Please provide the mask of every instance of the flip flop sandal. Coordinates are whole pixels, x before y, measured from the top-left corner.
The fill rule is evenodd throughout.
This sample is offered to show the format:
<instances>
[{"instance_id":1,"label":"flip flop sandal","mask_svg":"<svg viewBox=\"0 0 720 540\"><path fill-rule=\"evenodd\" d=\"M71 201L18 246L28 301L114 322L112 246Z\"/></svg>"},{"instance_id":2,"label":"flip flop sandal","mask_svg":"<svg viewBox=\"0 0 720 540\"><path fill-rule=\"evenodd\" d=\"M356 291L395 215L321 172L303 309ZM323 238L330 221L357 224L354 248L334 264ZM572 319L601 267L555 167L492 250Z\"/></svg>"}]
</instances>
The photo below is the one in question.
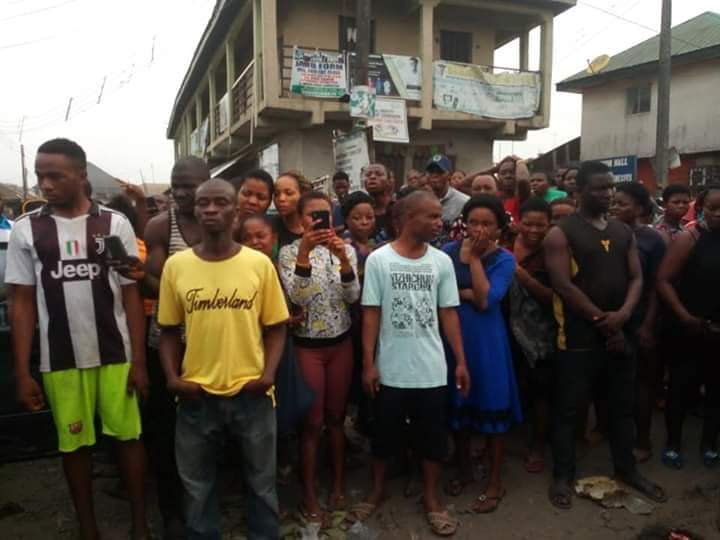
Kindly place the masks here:
<instances>
[{"instance_id":1,"label":"flip flop sandal","mask_svg":"<svg viewBox=\"0 0 720 540\"><path fill-rule=\"evenodd\" d=\"M653 501L659 503L663 503L667 502L667 496L665 492L661 487L640 475L638 472L629 477L619 476L616 479L641 493Z\"/></svg>"},{"instance_id":2,"label":"flip flop sandal","mask_svg":"<svg viewBox=\"0 0 720 540\"><path fill-rule=\"evenodd\" d=\"M561 510L570 510L572 507L572 500L573 492L571 486L565 482L561 481L554 481L549 488L549 499L552 505Z\"/></svg>"},{"instance_id":3,"label":"flip flop sandal","mask_svg":"<svg viewBox=\"0 0 720 540\"><path fill-rule=\"evenodd\" d=\"M457 531L459 525L458 521L450 516L446 510L442 512L428 512L426 516L432 532L437 536L446 537L454 535Z\"/></svg>"},{"instance_id":4,"label":"flip flop sandal","mask_svg":"<svg viewBox=\"0 0 720 540\"><path fill-rule=\"evenodd\" d=\"M298 507L298 511L302 519L307 524L319 524L321 529L327 528L329 524L328 515L326 512L322 511L314 513L308 512L306 508L302 504Z\"/></svg>"},{"instance_id":5,"label":"flip flop sandal","mask_svg":"<svg viewBox=\"0 0 720 540\"><path fill-rule=\"evenodd\" d=\"M473 504L472 511L477 514L486 514L495 512L506 494L506 490L504 488L497 496L491 497L484 493L479 496Z\"/></svg>"},{"instance_id":6,"label":"flip flop sandal","mask_svg":"<svg viewBox=\"0 0 720 540\"><path fill-rule=\"evenodd\" d=\"M545 462L544 458L532 458L528 457L525 462L525 468L526 472L533 474L538 474L544 472L545 466Z\"/></svg>"},{"instance_id":7,"label":"flip flop sandal","mask_svg":"<svg viewBox=\"0 0 720 540\"><path fill-rule=\"evenodd\" d=\"M339 511L345 510L346 506L346 499L344 495L335 496L331 495L328 501L327 510L331 513Z\"/></svg>"},{"instance_id":8,"label":"flip flop sandal","mask_svg":"<svg viewBox=\"0 0 720 540\"><path fill-rule=\"evenodd\" d=\"M663 452L662 457L662 463L669 468L679 470L683 468L684 462L682 455L676 451L667 449Z\"/></svg>"},{"instance_id":9,"label":"flip flop sandal","mask_svg":"<svg viewBox=\"0 0 720 540\"><path fill-rule=\"evenodd\" d=\"M377 509L379 506L368 502L360 502L353 505L348 512L346 519L349 523L362 522L366 521Z\"/></svg>"}]
</instances>

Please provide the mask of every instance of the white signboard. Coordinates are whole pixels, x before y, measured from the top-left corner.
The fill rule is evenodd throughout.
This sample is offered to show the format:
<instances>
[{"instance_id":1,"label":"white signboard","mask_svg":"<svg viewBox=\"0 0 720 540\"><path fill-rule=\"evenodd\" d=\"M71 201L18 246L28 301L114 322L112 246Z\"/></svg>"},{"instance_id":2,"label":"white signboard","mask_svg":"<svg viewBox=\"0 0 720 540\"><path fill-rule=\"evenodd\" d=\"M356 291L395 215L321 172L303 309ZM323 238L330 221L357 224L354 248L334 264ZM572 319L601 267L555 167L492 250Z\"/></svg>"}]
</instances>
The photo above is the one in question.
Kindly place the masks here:
<instances>
[{"instance_id":1,"label":"white signboard","mask_svg":"<svg viewBox=\"0 0 720 540\"><path fill-rule=\"evenodd\" d=\"M376 141L409 144L409 138L406 103L403 99L385 98L376 98L375 116L369 123L373 129L373 140Z\"/></svg>"},{"instance_id":2,"label":"white signboard","mask_svg":"<svg viewBox=\"0 0 720 540\"><path fill-rule=\"evenodd\" d=\"M371 118L375 116L375 106L376 100L374 88L371 88L366 85L360 85L352 88L350 96L350 117L367 118Z\"/></svg>"},{"instance_id":3,"label":"white signboard","mask_svg":"<svg viewBox=\"0 0 720 540\"><path fill-rule=\"evenodd\" d=\"M275 180L279 177L279 147L277 143L271 145L259 152L258 161L259 167L269 173L271 177Z\"/></svg>"},{"instance_id":4,"label":"white signboard","mask_svg":"<svg viewBox=\"0 0 720 540\"><path fill-rule=\"evenodd\" d=\"M338 98L347 94L347 79L346 58L345 53L298 48L294 46L290 89L292 93L310 97L327 98Z\"/></svg>"},{"instance_id":5,"label":"white signboard","mask_svg":"<svg viewBox=\"0 0 720 540\"><path fill-rule=\"evenodd\" d=\"M384 54L383 57L386 69L390 76L398 95L404 99L420 101L422 98L422 66L420 58L415 57Z\"/></svg>"},{"instance_id":6,"label":"white signboard","mask_svg":"<svg viewBox=\"0 0 720 540\"><path fill-rule=\"evenodd\" d=\"M463 112L474 115L488 118L507 119L529 118L535 115L540 104L541 80L538 73L522 72L512 72L496 74L490 73L478 66L440 61L435 61L434 66L434 104L438 109Z\"/></svg>"},{"instance_id":7,"label":"white signboard","mask_svg":"<svg viewBox=\"0 0 720 540\"><path fill-rule=\"evenodd\" d=\"M335 171L343 171L348 174L350 181L350 191L354 191L362 189L362 176L364 168L369 164L369 157L367 137L365 131L356 131L346 135L338 135L333 140L333 147L335 159Z\"/></svg>"},{"instance_id":8,"label":"white signboard","mask_svg":"<svg viewBox=\"0 0 720 540\"><path fill-rule=\"evenodd\" d=\"M229 127L229 95L227 92L218 102L218 124L217 128L219 134L225 133Z\"/></svg>"}]
</instances>

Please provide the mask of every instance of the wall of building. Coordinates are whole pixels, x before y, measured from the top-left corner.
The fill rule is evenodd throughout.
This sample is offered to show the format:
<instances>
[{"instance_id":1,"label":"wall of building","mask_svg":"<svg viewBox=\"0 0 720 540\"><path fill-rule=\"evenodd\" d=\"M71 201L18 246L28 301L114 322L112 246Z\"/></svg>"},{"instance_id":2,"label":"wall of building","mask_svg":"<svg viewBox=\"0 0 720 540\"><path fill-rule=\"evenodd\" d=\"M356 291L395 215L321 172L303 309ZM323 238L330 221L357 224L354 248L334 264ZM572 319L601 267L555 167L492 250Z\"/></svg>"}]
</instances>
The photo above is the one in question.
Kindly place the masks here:
<instances>
[{"instance_id":1,"label":"wall of building","mask_svg":"<svg viewBox=\"0 0 720 540\"><path fill-rule=\"evenodd\" d=\"M278 35L287 46L293 44L334 50L338 49L339 15L354 16L353 3L348 3L349 8L343 12L343 3L338 1L306 0L299 2L291 0L278 0ZM418 55L420 35L419 30L419 9L411 12L399 2L376 2L373 6L376 22L376 52L411 56ZM473 33L473 63L480 64L493 65L495 32L491 26L483 26L481 12L477 11L477 17L472 19L445 13L436 17L434 28L435 37L434 52L435 59L440 57L439 30L465 31Z\"/></svg>"},{"instance_id":2,"label":"wall of building","mask_svg":"<svg viewBox=\"0 0 720 540\"><path fill-rule=\"evenodd\" d=\"M327 125L301 130L286 131L278 135L275 140L279 144L280 164L281 171L293 169L299 170L307 177L311 179L334 173L334 160L331 130ZM446 154L455 157L457 167L468 173L482 169L492 164L492 140L473 130L459 129L438 129L430 131L419 131L411 134L412 144L405 146L405 173L413 166L413 161L417 148L444 144Z\"/></svg>"},{"instance_id":3,"label":"wall of building","mask_svg":"<svg viewBox=\"0 0 720 540\"><path fill-rule=\"evenodd\" d=\"M657 102L657 85L652 81L652 102L650 112L632 115L626 114L626 89L651 80L635 79L631 81L619 81L584 90L583 97L582 137L582 159L606 158L623 155L654 156L655 152ZM720 108L717 97L720 86L720 58L701 62L687 66L677 66L673 68L671 91L670 142L682 154L690 154L720 149Z\"/></svg>"}]
</instances>

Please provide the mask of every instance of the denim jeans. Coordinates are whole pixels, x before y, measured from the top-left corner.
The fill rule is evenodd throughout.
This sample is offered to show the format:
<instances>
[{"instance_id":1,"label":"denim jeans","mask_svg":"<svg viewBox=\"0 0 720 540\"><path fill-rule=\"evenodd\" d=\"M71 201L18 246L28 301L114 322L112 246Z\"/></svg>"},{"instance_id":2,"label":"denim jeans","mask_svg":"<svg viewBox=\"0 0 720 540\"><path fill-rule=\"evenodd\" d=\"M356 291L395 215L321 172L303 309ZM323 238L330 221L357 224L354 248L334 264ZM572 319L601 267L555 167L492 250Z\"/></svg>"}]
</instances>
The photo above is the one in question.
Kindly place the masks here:
<instances>
[{"instance_id":1,"label":"denim jeans","mask_svg":"<svg viewBox=\"0 0 720 540\"><path fill-rule=\"evenodd\" d=\"M276 424L275 411L270 397L241 392L233 397L208 396L196 401L181 401L178 406L176 430L176 456L179 474L186 491L186 519L188 540L221 540L220 517L216 487L216 462L223 440L224 429L227 429L236 441L242 453L248 539L279 539L279 516L276 486Z\"/></svg>"}]
</instances>

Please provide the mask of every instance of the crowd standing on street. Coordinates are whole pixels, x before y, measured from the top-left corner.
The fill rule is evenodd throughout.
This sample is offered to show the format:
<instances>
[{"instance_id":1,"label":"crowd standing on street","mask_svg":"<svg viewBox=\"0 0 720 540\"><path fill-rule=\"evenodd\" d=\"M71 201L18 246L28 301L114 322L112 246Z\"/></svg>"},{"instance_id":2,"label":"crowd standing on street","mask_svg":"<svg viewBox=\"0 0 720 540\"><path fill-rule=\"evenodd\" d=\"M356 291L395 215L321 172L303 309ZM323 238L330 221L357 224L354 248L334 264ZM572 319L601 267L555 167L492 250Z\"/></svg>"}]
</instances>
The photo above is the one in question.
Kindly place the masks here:
<instances>
[{"instance_id":1,"label":"crowd standing on street","mask_svg":"<svg viewBox=\"0 0 720 540\"><path fill-rule=\"evenodd\" d=\"M296 504L304 522L326 528L331 512L344 509L349 523L368 520L386 501L388 468L396 459L421 472L423 509L430 530L441 537L454 535L460 523L441 500L471 491L476 498L471 511L491 514L509 496L502 479L506 433L524 421L531 432L524 467L529 475L552 469L547 504L570 510L577 472L576 440L584 435L590 403L595 408L595 435L607 438L616 478L658 504L667 501L665 490L640 472L641 464L656 456L668 467L680 470L691 455L682 433L687 410L702 404L701 461L709 468L720 462L717 445L720 422L720 368L715 360L720 334L720 186L708 185L695 195L685 186L671 185L662 192L662 215L642 182L617 184L606 164L590 161L549 172L511 155L489 169L465 173L441 153L430 158L423 170L410 169L399 192L385 164L373 163L364 168L363 189L354 191L344 170L332 175L332 194L314 190L300 171L285 171L276 178L259 169L229 180L212 178L206 162L192 157L178 159L172 171L170 195L149 202L132 184L105 206L92 198L84 150L69 139L54 139L39 146L34 169L45 203L11 221L0 212L0 298L9 309L18 397L29 411L51 408L65 475L83 540L99 538L92 493L92 449L101 434L114 440L132 517L131 538L149 538L145 497L146 467L155 478L165 538L218 539L222 536L218 484L229 448L241 466L248 538L278 539L283 509ZM371 485L361 500L346 500L347 422L371 442ZM665 446L652 448L651 417L658 401L665 403ZM299 502L279 500L277 485L292 482L296 463L302 488ZM327 500L321 500L318 477L326 437L331 474ZM32 376L31 360L34 336L39 337L41 381ZM480 488L473 460L483 458L489 477ZM442 482L443 466L451 467L450 481Z\"/></svg>"}]
</instances>

